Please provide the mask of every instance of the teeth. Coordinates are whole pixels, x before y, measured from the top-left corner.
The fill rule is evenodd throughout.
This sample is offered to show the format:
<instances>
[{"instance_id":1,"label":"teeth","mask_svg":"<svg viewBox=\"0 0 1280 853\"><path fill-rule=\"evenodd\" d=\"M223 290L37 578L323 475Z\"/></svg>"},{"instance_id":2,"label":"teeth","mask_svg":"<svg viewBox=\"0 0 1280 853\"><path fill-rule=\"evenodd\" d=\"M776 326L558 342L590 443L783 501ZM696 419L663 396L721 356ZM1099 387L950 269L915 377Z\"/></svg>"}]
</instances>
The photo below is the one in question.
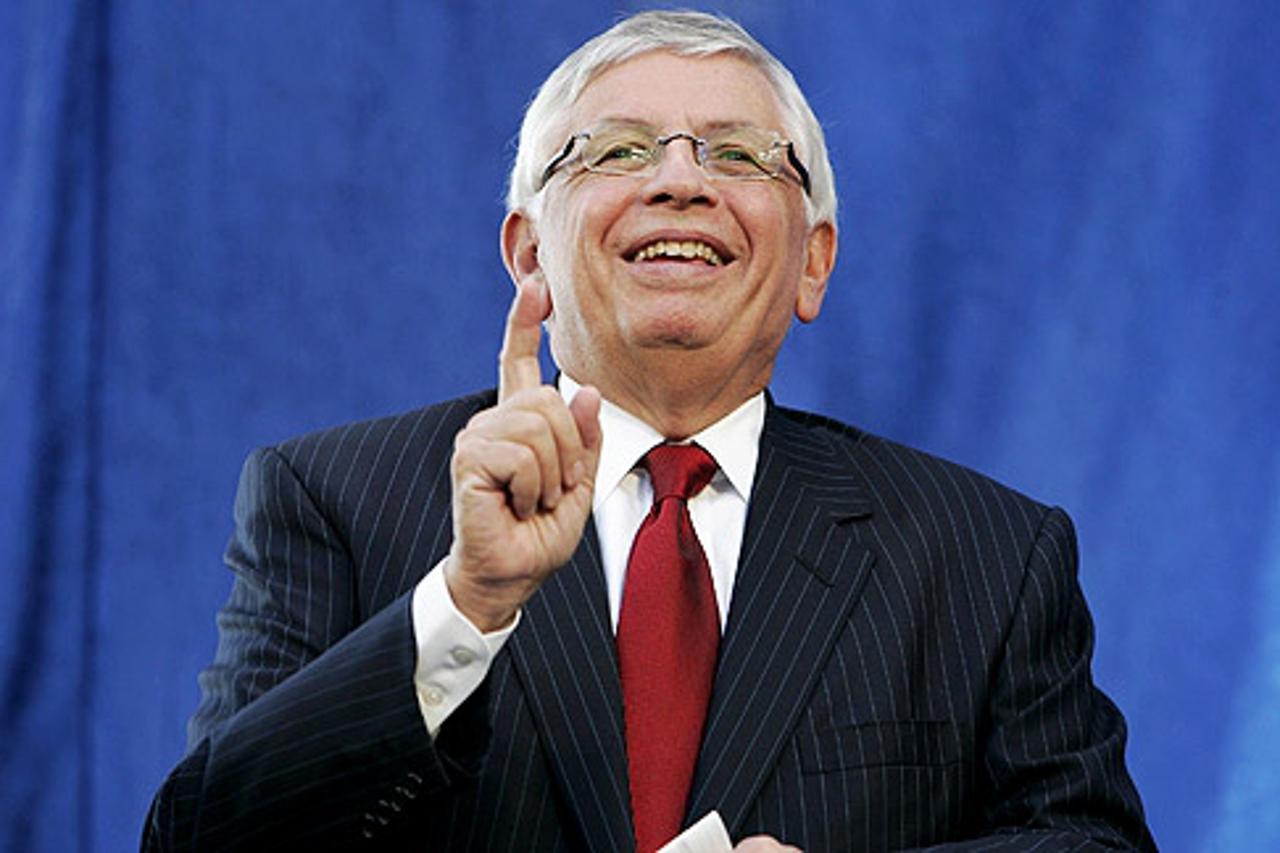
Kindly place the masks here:
<instances>
[{"instance_id":1,"label":"teeth","mask_svg":"<svg viewBox=\"0 0 1280 853\"><path fill-rule=\"evenodd\" d=\"M699 258L714 266L722 265L724 262L716 252L708 245L699 241L669 241L659 240L647 246L634 255L637 262L659 257L690 259Z\"/></svg>"}]
</instances>

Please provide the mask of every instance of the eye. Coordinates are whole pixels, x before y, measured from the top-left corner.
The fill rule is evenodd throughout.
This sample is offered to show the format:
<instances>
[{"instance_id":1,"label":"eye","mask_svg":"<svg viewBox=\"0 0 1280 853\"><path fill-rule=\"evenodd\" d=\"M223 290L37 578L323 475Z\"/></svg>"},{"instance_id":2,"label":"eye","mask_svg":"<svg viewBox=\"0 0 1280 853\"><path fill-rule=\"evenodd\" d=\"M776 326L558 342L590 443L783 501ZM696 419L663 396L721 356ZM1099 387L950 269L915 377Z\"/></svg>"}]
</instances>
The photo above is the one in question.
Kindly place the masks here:
<instances>
[{"instance_id":1,"label":"eye","mask_svg":"<svg viewBox=\"0 0 1280 853\"><path fill-rule=\"evenodd\" d=\"M639 140L608 140L603 142L599 150L595 151L591 159L592 165L597 166L608 165L622 167L630 165L640 165L651 159L650 146Z\"/></svg>"},{"instance_id":2,"label":"eye","mask_svg":"<svg viewBox=\"0 0 1280 853\"><path fill-rule=\"evenodd\" d=\"M604 152L601 158L602 160L617 159L625 159L643 156L644 152L643 148L637 144L633 143L621 143L615 145Z\"/></svg>"},{"instance_id":3,"label":"eye","mask_svg":"<svg viewBox=\"0 0 1280 853\"><path fill-rule=\"evenodd\" d=\"M746 148L741 145L735 144L726 144L718 147L711 152L711 157L716 160L727 162L737 162L756 163L758 158Z\"/></svg>"},{"instance_id":4,"label":"eye","mask_svg":"<svg viewBox=\"0 0 1280 853\"><path fill-rule=\"evenodd\" d=\"M767 166L763 163L759 154L750 146L741 142L727 141L710 147L706 162L706 168L716 173L732 176L744 176L748 177L768 172Z\"/></svg>"}]
</instances>

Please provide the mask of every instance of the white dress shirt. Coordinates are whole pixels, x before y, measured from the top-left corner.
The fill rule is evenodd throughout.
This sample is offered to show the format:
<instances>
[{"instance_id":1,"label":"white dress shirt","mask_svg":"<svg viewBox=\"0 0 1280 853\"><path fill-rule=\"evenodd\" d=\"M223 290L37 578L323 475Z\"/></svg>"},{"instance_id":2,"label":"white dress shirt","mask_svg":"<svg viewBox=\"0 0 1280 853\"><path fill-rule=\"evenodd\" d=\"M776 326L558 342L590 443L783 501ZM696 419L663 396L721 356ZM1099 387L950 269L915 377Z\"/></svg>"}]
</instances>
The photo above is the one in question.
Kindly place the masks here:
<instances>
[{"instance_id":1,"label":"white dress shirt","mask_svg":"<svg viewBox=\"0 0 1280 853\"><path fill-rule=\"evenodd\" d=\"M727 620L766 409L763 393L757 393L728 415L690 438L714 457L719 467L710 484L688 502L691 520L710 565L722 631ZM418 656L414 679L419 705L429 733L434 737L444 722L482 682L495 655L519 623L519 616L507 627L485 635L455 607L438 565L417 584L412 597L412 620ZM593 497L593 517L598 535L612 626L616 630L630 549L635 535L652 504L652 487L647 473L636 466L648 450L666 439L641 419L606 400L601 407L602 448ZM558 390L568 402L581 386L562 373Z\"/></svg>"}]
</instances>

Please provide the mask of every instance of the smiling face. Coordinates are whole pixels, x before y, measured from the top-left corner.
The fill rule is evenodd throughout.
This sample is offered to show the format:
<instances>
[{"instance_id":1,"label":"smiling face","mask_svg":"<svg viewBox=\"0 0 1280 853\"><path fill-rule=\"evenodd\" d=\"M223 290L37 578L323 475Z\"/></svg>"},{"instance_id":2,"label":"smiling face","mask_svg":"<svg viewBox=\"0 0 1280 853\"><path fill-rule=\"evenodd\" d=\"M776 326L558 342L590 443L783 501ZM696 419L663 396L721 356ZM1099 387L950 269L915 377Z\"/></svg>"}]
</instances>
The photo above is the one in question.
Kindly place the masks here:
<instances>
[{"instance_id":1,"label":"smiling face","mask_svg":"<svg viewBox=\"0 0 1280 853\"><path fill-rule=\"evenodd\" d=\"M543 190L538 219L516 210L504 224L503 248L508 267L516 281L541 276L550 288L553 309L548 324L553 355L561 368L581 383L597 385L604 396L671 435L694 432L722 417L765 385L793 314L806 323L817 316L835 253L835 232L831 224L807 225L803 190L789 169L780 179L751 180L711 177L696 163L692 142L682 138L669 142L655 170L639 175L609 175L586 171L574 160L556 172ZM658 135L687 132L703 136L724 125L748 125L785 135L778 103L765 76L752 65L729 54L690 58L657 51L635 57L604 71L587 86L562 123L563 136L613 123L645 126Z\"/></svg>"}]
</instances>

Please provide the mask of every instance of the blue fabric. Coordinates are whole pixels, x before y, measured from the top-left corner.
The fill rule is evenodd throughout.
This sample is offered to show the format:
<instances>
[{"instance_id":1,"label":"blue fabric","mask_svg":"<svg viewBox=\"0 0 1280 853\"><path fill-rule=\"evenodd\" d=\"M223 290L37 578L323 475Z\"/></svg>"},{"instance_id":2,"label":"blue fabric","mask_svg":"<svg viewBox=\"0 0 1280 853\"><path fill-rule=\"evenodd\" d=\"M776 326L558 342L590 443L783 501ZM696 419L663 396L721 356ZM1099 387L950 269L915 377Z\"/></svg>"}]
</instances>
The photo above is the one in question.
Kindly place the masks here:
<instances>
[{"instance_id":1,"label":"blue fabric","mask_svg":"<svg viewBox=\"0 0 1280 853\"><path fill-rule=\"evenodd\" d=\"M394 411L491 384L509 285L495 249L504 179L520 111L538 82L571 47L614 20L615 7L542 2L181 4L116 0L21 0L0 5L0 670L0 848L32 850L112 850L133 847L150 794L183 750L185 720L196 705L195 672L213 656L213 615L231 584L220 562L239 465L251 447L330 423ZM842 251L822 318L792 335L773 385L780 403L818 409L979 468L1073 513L1082 540L1082 579L1098 624L1097 677L1130 717L1130 764L1162 848L1180 850L1280 847L1280 679L1280 381L1280 121L1279 10L1270 3L868 2L724 5L793 68L828 130L842 201Z\"/></svg>"}]
</instances>

